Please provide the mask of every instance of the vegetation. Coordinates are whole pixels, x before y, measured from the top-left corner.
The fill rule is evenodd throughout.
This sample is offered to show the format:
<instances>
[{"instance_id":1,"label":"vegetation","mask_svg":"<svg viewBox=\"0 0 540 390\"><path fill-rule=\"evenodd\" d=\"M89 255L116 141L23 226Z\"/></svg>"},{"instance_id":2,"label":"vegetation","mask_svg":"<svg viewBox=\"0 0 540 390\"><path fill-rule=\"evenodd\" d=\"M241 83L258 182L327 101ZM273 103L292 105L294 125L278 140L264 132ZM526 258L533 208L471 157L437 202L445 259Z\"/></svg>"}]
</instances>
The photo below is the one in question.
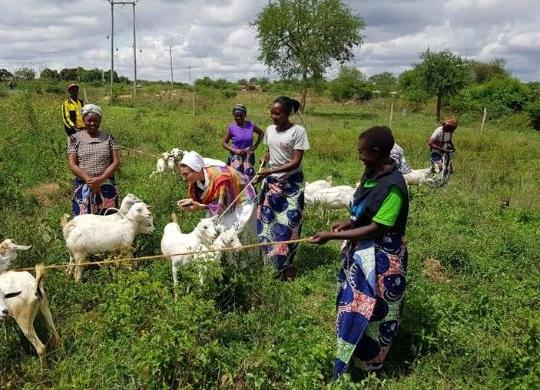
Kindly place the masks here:
<instances>
[{"instance_id":1,"label":"vegetation","mask_svg":"<svg viewBox=\"0 0 540 390\"><path fill-rule=\"evenodd\" d=\"M51 270L44 281L54 317L64 343L64 350L49 355L50 370L42 372L31 348L20 345L22 337L14 323L3 323L0 333L0 389L127 388L341 389L360 388L537 388L540 384L540 308L538 255L540 226L540 180L536 168L540 162L540 138L517 113L489 121L481 134L478 121L464 118L455 135L455 172L447 186L437 190L413 189L408 234L410 252L407 299L402 324L383 373L365 378L357 372L331 385L332 358L335 350L334 327L335 277L339 264L337 243L321 247L301 244L297 259L299 278L286 284L273 279L273 272L247 256L245 269L229 262L212 268L207 283L201 288L194 266L180 270L180 299L174 302L169 262L154 261L121 268L105 267L86 270L84 284L76 284L61 271ZM28 266L40 261L50 264L68 261L59 225L60 216L70 210L71 176L65 162L65 137L58 109L66 91L59 94L6 91L0 98L0 220L1 235L34 247L17 258L16 266ZM251 118L262 128L269 124L268 105L275 94L245 93L227 101L218 89L197 89L196 121L192 120L191 91L180 89L171 97L167 86L158 84L141 89L136 102L119 100L119 105L107 106L106 90L88 86L89 100L102 105L105 111L103 127L113 132L120 144L155 154L175 146L223 159L227 156L219 143L233 103L246 103ZM343 105L321 96L311 96L307 119L311 147L305 159L306 180L311 181L333 175L336 184L355 184L362 170L356 156L355 144L359 131L374 124L386 124L390 101ZM153 206L157 228L155 234L137 239L136 256L158 254L161 232L175 206L173 201L187 195L179 177L172 173L148 180L155 163L153 158L123 151L118 181L121 193L133 192ZM420 112L395 115L393 129L413 168L427 167L428 153L424 142L436 125L427 106ZM303 236L326 227L326 221L308 207ZM201 215L179 214L182 228L191 229ZM332 219L347 217L345 212L333 212ZM396 113L409 103L397 100Z\"/></svg>"},{"instance_id":2,"label":"vegetation","mask_svg":"<svg viewBox=\"0 0 540 390\"><path fill-rule=\"evenodd\" d=\"M469 81L470 77L470 71L461 57L457 56L446 50L436 53L428 50L420 55L421 62L415 66L411 74L418 78L416 85L420 86L426 93L437 98L437 108L436 115L437 121L440 121L443 99L455 94L465 87Z\"/></svg>"},{"instance_id":3,"label":"vegetation","mask_svg":"<svg viewBox=\"0 0 540 390\"><path fill-rule=\"evenodd\" d=\"M340 102L353 99L360 100L368 100L373 96L372 87L366 80L364 75L356 68L346 66L342 66L338 75L329 85L330 94L334 100Z\"/></svg>"},{"instance_id":4,"label":"vegetation","mask_svg":"<svg viewBox=\"0 0 540 390\"><path fill-rule=\"evenodd\" d=\"M253 24L257 30L257 36L260 46L260 59L268 66L272 68L284 78L296 76L301 77L302 90L301 95L301 110L305 110L308 78L321 79L324 75L325 71L335 60L342 63L353 57L352 49L361 45L363 38L361 33L364 28L364 23L361 17L353 14L351 9L341 0L272 0L260 12Z\"/></svg>"}]
</instances>

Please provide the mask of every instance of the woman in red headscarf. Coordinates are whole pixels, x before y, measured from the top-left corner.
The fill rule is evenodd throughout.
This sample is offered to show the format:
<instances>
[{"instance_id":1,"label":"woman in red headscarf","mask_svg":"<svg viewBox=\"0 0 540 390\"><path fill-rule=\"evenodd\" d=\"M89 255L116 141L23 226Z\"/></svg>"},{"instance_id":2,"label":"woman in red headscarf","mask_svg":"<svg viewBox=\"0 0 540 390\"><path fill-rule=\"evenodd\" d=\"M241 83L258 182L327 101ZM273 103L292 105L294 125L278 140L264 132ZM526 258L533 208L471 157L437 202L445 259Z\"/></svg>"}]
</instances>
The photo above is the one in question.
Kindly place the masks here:
<instances>
[{"instance_id":1,"label":"woman in red headscarf","mask_svg":"<svg viewBox=\"0 0 540 390\"><path fill-rule=\"evenodd\" d=\"M451 118L442 123L433 133L428 142L430 148L432 165L440 167L439 169L446 168L442 166L442 158L443 154L446 154L448 158L447 166L449 166L450 156L455 150L452 140L452 136L458 125L458 120Z\"/></svg>"}]
</instances>

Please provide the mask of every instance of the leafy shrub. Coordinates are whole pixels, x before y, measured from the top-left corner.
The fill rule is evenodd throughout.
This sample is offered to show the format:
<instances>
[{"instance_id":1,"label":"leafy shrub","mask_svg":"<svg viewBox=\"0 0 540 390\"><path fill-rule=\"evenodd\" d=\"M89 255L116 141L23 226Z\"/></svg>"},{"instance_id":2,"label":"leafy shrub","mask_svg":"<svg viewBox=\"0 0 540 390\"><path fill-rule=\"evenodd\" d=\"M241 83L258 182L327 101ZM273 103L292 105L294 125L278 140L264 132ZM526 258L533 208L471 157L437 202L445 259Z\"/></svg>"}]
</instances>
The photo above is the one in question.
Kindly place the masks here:
<instances>
[{"instance_id":1,"label":"leafy shrub","mask_svg":"<svg viewBox=\"0 0 540 390\"><path fill-rule=\"evenodd\" d=\"M532 102L527 106L526 110L529 114L532 126L537 130L540 130L540 99L537 100L533 102Z\"/></svg>"},{"instance_id":2,"label":"leafy shrub","mask_svg":"<svg viewBox=\"0 0 540 390\"><path fill-rule=\"evenodd\" d=\"M237 96L237 91L236 91L232 89L226 89L222 91L222 94L225 99L229 99L233 98Z\"/></svg>"},{"instance_id":3,"label":"leafy shrub","mask_svg":"<svg viewBox=\"0 0 540 390\"><path fill-rule=\"evenodd\" d=\"M531 95L529 88L517 79L508 77L506 78L496 78L484 84L471 86L464 90L461 95L455 97L451 103L452 108L462 111L480 111L487 107L489 117L499 117L516 112L520 112L526 107Z\"/></svg>"},{"instance_id":4,"label":"leafy shrub","mask_svg":"<svg viewBox=\"0 0 540 390\"><path fill-rule=\"evenodd\" d=\"M352 99L365 100L369 100L372 96L371 87L362 74L358 69L344 66L341 69L339 74L336 79L331 82L329 90L332 97L335 101L344 101Z\"/></svg>"}]
</instances>

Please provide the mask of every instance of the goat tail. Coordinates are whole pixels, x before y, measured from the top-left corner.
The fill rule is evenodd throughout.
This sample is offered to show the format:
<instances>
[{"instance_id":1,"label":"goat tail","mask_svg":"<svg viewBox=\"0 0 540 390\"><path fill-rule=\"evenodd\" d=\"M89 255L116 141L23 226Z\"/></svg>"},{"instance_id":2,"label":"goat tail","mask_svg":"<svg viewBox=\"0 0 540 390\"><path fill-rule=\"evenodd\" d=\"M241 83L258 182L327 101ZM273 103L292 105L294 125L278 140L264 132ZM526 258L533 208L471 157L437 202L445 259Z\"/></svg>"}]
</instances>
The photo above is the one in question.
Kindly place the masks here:
<instances>
[{"instance_id":1,"label":"goat tail","mask_svg":"<svg viewBox=\"0 0 540 390\"><path fill-rule=\"evenodd\" d=\"M171 218L174 223L178 223L178 220L176 215L174 211L172 214L171 212Z\"/></svg>"},{"instance_id":2,"label":"goat tail","mask_svg":"<svg viewBox=\"0 0 540 390\"><path fill-rule=\"evenodd\" d=\"M60 222L62 228L64 229L66 225L67 225L69 221L70 215L66 214L64 214L61 219Z\"/></svg>"},{"instance_id":3,"label":"goat tail","mask_svg":"<svg viewBox=\"0 0 540 390\"><path fill-rule=\"evenodd\" d=\"M40 300L41 299L43 298L43 291L44 277L46 272L45 269L44 265L42 263L35 265L36 277L36 294Z\"/></svg>"}]
</instances>

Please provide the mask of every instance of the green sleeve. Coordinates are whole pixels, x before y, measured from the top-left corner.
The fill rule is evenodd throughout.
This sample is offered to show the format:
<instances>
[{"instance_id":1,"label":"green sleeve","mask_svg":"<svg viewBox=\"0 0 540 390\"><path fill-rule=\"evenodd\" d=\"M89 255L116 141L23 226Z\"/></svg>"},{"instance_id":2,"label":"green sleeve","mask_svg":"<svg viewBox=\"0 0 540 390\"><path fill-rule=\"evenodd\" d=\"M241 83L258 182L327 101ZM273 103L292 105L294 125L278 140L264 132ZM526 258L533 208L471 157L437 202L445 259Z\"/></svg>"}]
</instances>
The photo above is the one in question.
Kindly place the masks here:
<instances>
[{"instance_id":1,"label":"green sleeve","mask_svg":"<svg viewBox=\"0 0 540 390\"><path fill-rule=\"evenodd\" d=\"M403 205L405 200L405 196L397 185L392 185L387 196L383 202L381 206L372 220L377 223L385 226L392 227L394 226Z\"/></svg>"}]
</instances>

